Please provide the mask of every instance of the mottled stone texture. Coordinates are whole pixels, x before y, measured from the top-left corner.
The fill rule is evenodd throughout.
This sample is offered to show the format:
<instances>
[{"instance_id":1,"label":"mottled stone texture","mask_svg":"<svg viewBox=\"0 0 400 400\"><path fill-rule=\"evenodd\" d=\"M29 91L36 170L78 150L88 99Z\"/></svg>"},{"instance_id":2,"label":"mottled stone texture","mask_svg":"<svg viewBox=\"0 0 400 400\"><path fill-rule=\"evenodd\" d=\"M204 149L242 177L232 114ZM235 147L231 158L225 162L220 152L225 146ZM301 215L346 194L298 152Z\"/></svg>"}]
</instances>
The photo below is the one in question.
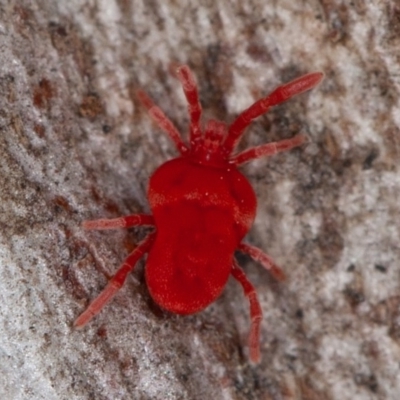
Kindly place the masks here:
<instances>
[{"instance_id":1,"label":"mottled stone texture","mask_svg":"<svg viewBox=\"0 0 400 400\"><path fill-rule=\"evenodd\" d=\"M168 1L121 0L1 1L0 10L0 398L16 400L156 399L366 400L371 399L398 400L400 396L400 108L400 8L397 1L282 0ZM252 124L242 142L241 147L289 137L304 131L309 137L309 145L244 167L259 197L258 218L247 240L268 252L285 269L289 280L278 284L258 265L245 258L239 259L258 291L264 314L262 329L262 364L253 367L247 359L248 306L239 287L232 279L220 299L201 314L183 318L163 312L150 299L143 278L142 262L112 303L85 330L72 330L71 322L101 290L118 265L144 234L141 230L98 232L83 232L79 225L83 219L149 211L145 194L149 176L158 165L176 154L170 142L152 123L134 96L139 87L145 88L184 133L189 123L181 89L170 72L177 63L188 63L198 79L205 116L232 121L239 111L280 84L307 72L323 70L326 76L321 86L278 107Z\"/></svg>"}]
</instances>

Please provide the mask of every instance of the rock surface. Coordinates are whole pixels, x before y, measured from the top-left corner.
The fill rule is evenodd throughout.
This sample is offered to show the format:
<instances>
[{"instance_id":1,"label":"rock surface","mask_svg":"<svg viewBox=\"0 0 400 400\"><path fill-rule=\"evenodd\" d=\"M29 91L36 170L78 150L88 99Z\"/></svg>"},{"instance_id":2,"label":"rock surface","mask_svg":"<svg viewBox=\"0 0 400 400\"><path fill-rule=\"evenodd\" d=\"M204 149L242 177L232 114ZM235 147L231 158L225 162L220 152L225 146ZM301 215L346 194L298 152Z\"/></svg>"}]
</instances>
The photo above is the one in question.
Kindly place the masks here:
<instances>
[{"instance_id":1,"label":"rock surface","mask_svg":"<svg viewBox=\"0 0 400 400\"><path fill-rule=\"evenodd\" d=\"M174 1L107 0L35 1L3 1L0 7L0 151L0 398L17 400L146 399L159 400L196 399L309 399L396 400L400 398L400 107L400 9L396 1L377 2L305 1L187 1L184 5ZM147 90L183 133L187 130L188 117L180 85L170 73L176 63L188 63L197 77L205 116L230 121L243 109L279 85L309 71L323 71L326 76L321 86L278 107L253 123L240 145L244 147L292 136L300 131L309 135L309 144L291 152L249 164L244 170L259 196L258 219L246 240L268 252L285 270L289 280L278 284L258 265L245 258L239 259L257 290L264 313L262 328L262 363L255 367L247 358L248 306L239 286L232 279L220 299L203 312L186 318L167 314L152 303L145 286L142 261L116 298L90 325L81 330L71 329L72 322L96 295L143 234L142 230L85 232L80 228L81 220L149 211L145 195L148 178L158 165L176 155L171 143L152 123L134 96L138 87Z\"/></svg>"}]
</instances>

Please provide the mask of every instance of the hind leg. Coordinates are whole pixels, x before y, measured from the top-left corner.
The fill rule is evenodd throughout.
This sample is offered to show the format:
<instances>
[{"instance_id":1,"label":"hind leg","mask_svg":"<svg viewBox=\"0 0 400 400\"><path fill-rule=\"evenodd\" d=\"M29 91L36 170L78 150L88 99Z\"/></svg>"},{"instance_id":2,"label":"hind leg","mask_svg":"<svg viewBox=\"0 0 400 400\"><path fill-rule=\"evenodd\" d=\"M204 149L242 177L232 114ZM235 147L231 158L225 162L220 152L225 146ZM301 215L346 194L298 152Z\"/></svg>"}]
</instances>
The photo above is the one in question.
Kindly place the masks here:
<instances>
[{"instance_id":1,"label":"hind leg","mask_svg":"<svg viewBox=\"0 0 400 400\"><path fill-rule=\"evenodd\" d=\"M258 363L260 360L260 327L262 316L262 312L260 304L258 300L256 292L254 287L248 279L242 269L237 264L235 259L232 266L231 275L240 283L243 289L245 296L248 298L250 306L250 314L251 322L249 338L249 346L250 358L254 363Z\"/></svg>"},{"instance_id":2,"label":"hind leg","mask_svg":"<svg viewBox=\"0 0 400 400\"><path fill-rule=\"evenodd\" d=\"M140 258L150 250L155 238L156 233L151 233L137 246L125 260L122 265L111 279L105 288L92 302L84 312L75 320L74 325L76 327L82 327L88 323L92 318L98 314L115 295L123 285L128 275L133 269Z\"/></svg>"},{"instance_id":3,"label":"hind leg","mask_svg":"<svg viewBox=\"0 0 400 400\"><path fill-rule=\"evenodd\" d=\"M128 228L134 226L150 225L154 225L154 219L152 215L142 214L133 214L128 216L111 219L87 220L82 223L83 228L87 230L102 230L111 229Z\"/></svg>"},{"instance_id":4,"label":"hind leg","mask_svg":"<svg viewBox=\"0 0 400 400\"><path fill-rule=\"evenodd\" d=\"M279 281L286 279L285 273L283 271L278 265L276 265L272 258L266 254L260 249L254 246L249 245L244 243L241 243L238 248L239 251L246 253L256 261L258 262L273 275L273 277Z\"/></svg>"}]
</instances>

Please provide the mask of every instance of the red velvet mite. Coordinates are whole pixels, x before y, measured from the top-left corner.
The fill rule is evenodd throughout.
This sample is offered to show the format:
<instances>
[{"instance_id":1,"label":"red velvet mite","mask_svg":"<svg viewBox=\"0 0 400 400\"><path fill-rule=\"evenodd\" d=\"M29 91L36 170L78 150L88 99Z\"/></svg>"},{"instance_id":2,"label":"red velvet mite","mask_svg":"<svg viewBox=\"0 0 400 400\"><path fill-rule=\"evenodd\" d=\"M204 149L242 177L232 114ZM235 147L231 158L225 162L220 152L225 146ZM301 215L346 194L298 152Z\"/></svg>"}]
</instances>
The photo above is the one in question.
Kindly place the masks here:
<instances>
[{"instance_id":1,"label":"red velvet mite","mask_svg":"<svg viewBox=\"0 0 400 400\"><path fill-rule=\"evenodd\" d=\"M187 100L190 117L190 145L184 143L176 127L142 90L137 95L159 127L171 138L180 154L177 158L164 163L152 174L148 187L148 197L152 215L138 214L107 220L84 221L84 229L112 229L136 226L150 226L155 228L130 254L102 292L75 321L75 326L82 327L100 311L120 289L137 262L144 254L148 253L145 269L145 277L151 297L164 309L181 315L198 313L218 298L225 286L230 275L240 283L249 301L251 320L249 343L250 358L254 363L260 360L259 340L262 311L253 285L249 282L234 256L236 250L246 253L256 260L278 280L283 280L285 275L269 256L257 248L241 242L254 222L257 203L254 191L245 176L238 170L239 166L254 159L268 156L300 146L307 139L300 134L288 139L262 145L237 153L235 149L246 127L256 118L268 111L270 107L277 105L298 94L313 88L322 80L323 74L319 72L308 74L279 87L266 97L257 101L238 116L230 126L216 120L209 120L203 129L200 120L202 110L194 77L187 65L177 68L177 76L181 83Z\"/></svg>"}]
</instances>

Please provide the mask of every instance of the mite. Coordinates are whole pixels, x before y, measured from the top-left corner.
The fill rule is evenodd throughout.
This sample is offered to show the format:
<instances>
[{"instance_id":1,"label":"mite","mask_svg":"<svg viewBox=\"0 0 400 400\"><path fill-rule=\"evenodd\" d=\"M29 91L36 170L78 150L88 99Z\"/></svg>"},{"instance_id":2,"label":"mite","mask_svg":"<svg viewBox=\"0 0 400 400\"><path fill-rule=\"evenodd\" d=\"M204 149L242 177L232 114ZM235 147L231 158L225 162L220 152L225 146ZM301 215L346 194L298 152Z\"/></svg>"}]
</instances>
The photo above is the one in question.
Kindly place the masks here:
<instances>
[{"instance_id":1,"label":"mite","mask_svg":"<svg viewBox=\"0 0 400 400\"><path fill-rule=\"evenodd\" d=\"M145 276L149 292L154 301L165 310L182 315L192 314L202 310L218 298L225 286L230 275L241 285L250 305L249 355L251 360L256 363L260 361L260 327L262 312L255 290L238 264L234 254L237 250L247 254L269 271L276 279L283 280L285 275L269 256L257 248L242 241L255 219L257 201L252 187L246 178L237 168L241 165L255 159L268 156L300 146L307 138L300 133L292 138L254 147L241 152L234 152L245 129L256 118L267 112L270 108L314 87L322 80L323 74L319 72L307 74L277 88L267 96L257 101L238 116L229 126L217 120L209 120L203 127L200 121L202 111L195 79L187 65L177 67L177 76L181 83L187 100L190 119L189 144L185 143L176 127L142 90L137 94L153 120L171 139L180 153L178 157L162 164L150 178L147 195L152 215L136 214L114 219L103 219L83 222L83 228L90 230L125 228L136 226L151 226L153 230L129 255L101 293L75 321L75 327L82 327L101 311L122 286L139 259L147 253Z\"/></svg>"}]
</instances>

